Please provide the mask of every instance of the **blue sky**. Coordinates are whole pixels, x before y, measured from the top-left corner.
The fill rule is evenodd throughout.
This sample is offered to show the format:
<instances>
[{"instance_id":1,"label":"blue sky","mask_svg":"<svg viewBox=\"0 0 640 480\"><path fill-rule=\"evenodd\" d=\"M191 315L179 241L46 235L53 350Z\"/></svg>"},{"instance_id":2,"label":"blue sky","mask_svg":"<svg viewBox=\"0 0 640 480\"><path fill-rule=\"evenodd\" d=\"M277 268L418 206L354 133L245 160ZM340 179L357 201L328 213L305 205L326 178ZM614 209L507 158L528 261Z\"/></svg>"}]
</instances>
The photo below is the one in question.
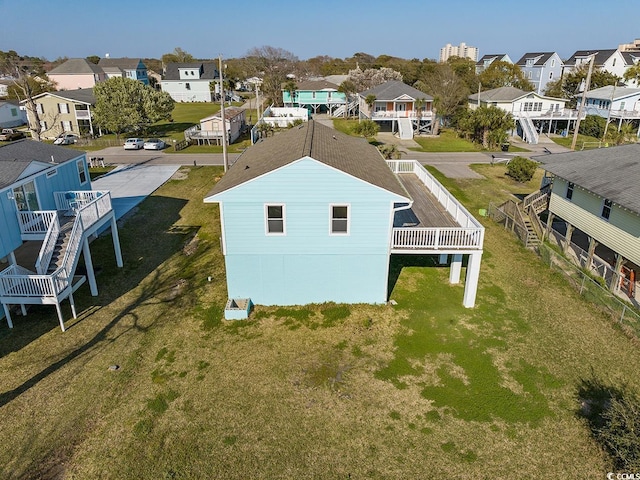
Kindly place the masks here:
<instances>
[{"instance_id":1,"label":"blue sky","mask_svg":"<svg viewBox=\"0 0 640 480\"><path fill-rule=\"evenodd\" d=\"M113 57L158 57L179 47L198 58L242 57L250 48L269 45L290 51L301 59L322 55L343 58L361 52L377 55L386 54L406 58L438 58L440 48L448 43L456 45L462 42L479 48L480 56L490 53L507 53L515 62L527 51L556 51L565 59L578 49L614 48L640 37L638 0L616 0L613 4L602 0L538 0L530 2L487 0L294 0L211 0L207 1L131 0L34 0L23 2L0 0L3 23L0 32L0 50L9 50L53 60L59 57L83 57L108 53Z\"/></svg>"}]
</instances>

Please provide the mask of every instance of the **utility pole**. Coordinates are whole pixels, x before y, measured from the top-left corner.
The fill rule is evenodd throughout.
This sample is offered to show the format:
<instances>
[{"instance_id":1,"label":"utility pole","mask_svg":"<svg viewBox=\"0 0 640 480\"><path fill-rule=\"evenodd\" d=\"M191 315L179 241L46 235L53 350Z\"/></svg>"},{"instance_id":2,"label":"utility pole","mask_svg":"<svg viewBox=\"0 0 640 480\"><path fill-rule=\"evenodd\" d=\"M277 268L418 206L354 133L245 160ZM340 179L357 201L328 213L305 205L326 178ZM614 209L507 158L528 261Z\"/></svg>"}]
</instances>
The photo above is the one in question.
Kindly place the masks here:
<instances>
[{"instance_id":1,"label":"utility pole","mask_svg":"<svg viewBox=\"0 0 640 480\"><path fill-rule=\"evenodd\" d=\"M581 119L582 113L585 105L587 92L589 89L594 63L595 57L595 53L591 55L589 67L586 79L579 110L578 111L578 117L575 124L574 133L571 146L571 151L575 150Z\"/></svg>"},{"instance_id":2,"label":"utility pole","mask_svg":"<svg viewBox=\"0 0 640 480\"><path fill-rule=\"evenodd\" d=\"M221 112L222 134L223 159L224 171L227 172L228 168L227 138L227 133L225 115L225 97L223 87L223 78L222 57L223 56L219 55L219 70L220 90Z\"/></svg>"}]
</instances>

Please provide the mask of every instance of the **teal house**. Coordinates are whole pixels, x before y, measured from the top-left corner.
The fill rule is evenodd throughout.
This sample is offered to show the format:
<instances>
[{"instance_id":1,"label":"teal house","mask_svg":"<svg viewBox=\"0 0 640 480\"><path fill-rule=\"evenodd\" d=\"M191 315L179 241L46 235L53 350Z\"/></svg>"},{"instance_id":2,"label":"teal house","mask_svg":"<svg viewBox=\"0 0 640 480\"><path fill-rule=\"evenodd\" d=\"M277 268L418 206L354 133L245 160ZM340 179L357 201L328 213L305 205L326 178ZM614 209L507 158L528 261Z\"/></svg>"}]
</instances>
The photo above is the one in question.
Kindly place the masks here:
<instances>
[{"instance_id":1,"label":"teal house","mask_svg":"<svg viewBox=\"0 0 640 480\"><path fill-rule=\"evenodd\" d=\"M90 255L89 240L105 225L111 225L118 265L122 266L117 229L109 192L92 190L85 152L25 139L0 146L0 300L9 327L13 327L11 316L11 305L18 305L25 316L27 304L48 304L56 306L61 328L65 329L59 302L69 298L74 316L73 291L88 280L92 294L97 295L97 288ZM75 275L81 253L83 254L86 275Z\"/></svg>"},{"instance_id":2,"label":"teal house","mask_svg":"<svg viewBox=\"0 0 640 480\"><path fill-rule=\"evenodd\" d=\"M328 81L324 80L307 80L296 85L296 90L292 92L287 90L282 90L283 98L283 103L286 106L301 107L307 108L311 113L327 113L334 116L339 116L344 109L347 103L346 94L338 91L339 86Z\"/></svg>"},{"instance_id":3,"label":"teal house","mask_svg":"<svg viewBox=\"0 0 640 480\"><path fill-rule=\"evenodd\" d=\"M395 253L453 255L451 281L457 283L464 254L470 254L467 270L467 284L472 285L465 293L465 306L473 306L482 249L483 227L416 161L400 161L387 163L376 149L363 139L348 136L316 122L311 121L257 143L244 152L204 199L205 203L219 203L222 238L221 242L226 268L228 295L230 299L244 299L260 305L290 305L329 302L348 303L385 303L388 298L388 280L390 256ZM420 211L438 213L420 219ZM410 193L401 176L412 182ZM423 205L413 213L410 208ZM427 188L437 189L430 195Z\"/></svg>"}]
</instances>

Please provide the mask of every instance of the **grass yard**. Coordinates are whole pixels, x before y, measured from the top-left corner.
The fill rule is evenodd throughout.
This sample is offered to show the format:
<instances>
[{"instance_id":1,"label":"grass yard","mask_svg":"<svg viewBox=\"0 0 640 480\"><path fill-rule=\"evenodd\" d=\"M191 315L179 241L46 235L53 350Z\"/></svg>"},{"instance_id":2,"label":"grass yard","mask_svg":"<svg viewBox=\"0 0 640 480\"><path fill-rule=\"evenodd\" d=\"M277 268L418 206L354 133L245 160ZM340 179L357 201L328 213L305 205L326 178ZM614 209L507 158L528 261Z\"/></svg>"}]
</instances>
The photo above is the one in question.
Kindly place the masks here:
<instances>
[{"instance_id":1,"label":"grass yard","mask_svg":"<svg viewBox=\"0 0 640 480\"><path fill-rule=\"evenodd\" d=\"M80 319L69 321L67 333L60 332L53 307L32 308L26 318L15 316L13 331L0 325L0 478L17 479L368 478L602 478L613 468L591 437L588 422L579 416L579 393L594 384L640 391L637 373L640 367L638 348L609 319L596 312L509 233L485 218L486 238L476 309L462 308L463 287L448 285L448 269L434 266L428 257L394 255L389 274L396 306L323 304L291 308L257 307L247 322L222 321L226 292L217 207L201 203L222 169L215 167L182 168L177 176L149 197L120 229L125 268L117 269L110 237L101 237L92 244L94 264L102 269L98 276L99 297L91 297L85 285L75 295ZM473 211L486 207L490 199L533 191L539 183L521 185L504 178L504 165L474 167L486 179L455 182L440 178Z\"/></svg>"}]
</instances>

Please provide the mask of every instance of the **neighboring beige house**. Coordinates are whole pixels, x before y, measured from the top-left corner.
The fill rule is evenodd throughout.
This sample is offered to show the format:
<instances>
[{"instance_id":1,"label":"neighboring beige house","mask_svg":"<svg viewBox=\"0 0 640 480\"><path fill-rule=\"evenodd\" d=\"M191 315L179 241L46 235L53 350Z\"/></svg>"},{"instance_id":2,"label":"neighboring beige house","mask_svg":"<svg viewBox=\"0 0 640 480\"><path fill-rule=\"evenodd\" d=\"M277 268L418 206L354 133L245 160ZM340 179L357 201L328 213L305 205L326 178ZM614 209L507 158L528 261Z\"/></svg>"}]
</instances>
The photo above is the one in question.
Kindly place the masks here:
<instances>
[{"instance_id":1,"label":"neighboring beige house","mask_svg":"<svg viewBox=\"0 0 640 480\"><path fill-rule=\"evenodd\" d=\"M200 125L191 128L184 132L186 140L195 140L198 144L203 143L210 144L212 139L216 144L220 144L222 139L222 124L221 111L215 114L200 120ZM228 145L235 142L246 128L245 110L236 108L225 108L225 119Z\"/></svg>"},{"instance_id":2,"label":"neighboring beige house","mask_svg":"<svg viewBox=\"0 0 640 480\"><path fill-rule=\"evenodd\" d=\"M34 97L42 128L41 139L53 139L63 133L74 133L78 135L94 133L91 108L96 104L92 88L65 91L47 92ZM31 113L27 111L27 115L31 124Z\"/></svg>"},{"instance_id":3,"label":"neighboring beige house","mask_svg":"<svg viewBox=\"0 0 640 480\"><path fill-rule=\"evenodd\" d=\"M565 251L569 248L572 237L580 230L588 237L588 269L596 249L606 248L610 252L602 254L603 258L611 258L611 267L615 273L609 284L611 290L616 291L623 286L627 294L633 299L640 262L640 182L637 177L640 170L640 143L622 146L541 156L535 159L543 162L542 166L553 178L549 203L549 226L554 220L566 222L566 236Z\"/></svg>"},{"instance_id":4,"label":"neighboring beige house","mask_svg":"<svg viewBox=\"0 0 640 480\"><path fill-rule=\"evenodd\" d=\"M58 90L71 90L87 88L91 88L98 83L106 80L106 75L101 67L82 58L72 58L47 73L50 80L55 83Z\"/></svg>"}]
</instances>

